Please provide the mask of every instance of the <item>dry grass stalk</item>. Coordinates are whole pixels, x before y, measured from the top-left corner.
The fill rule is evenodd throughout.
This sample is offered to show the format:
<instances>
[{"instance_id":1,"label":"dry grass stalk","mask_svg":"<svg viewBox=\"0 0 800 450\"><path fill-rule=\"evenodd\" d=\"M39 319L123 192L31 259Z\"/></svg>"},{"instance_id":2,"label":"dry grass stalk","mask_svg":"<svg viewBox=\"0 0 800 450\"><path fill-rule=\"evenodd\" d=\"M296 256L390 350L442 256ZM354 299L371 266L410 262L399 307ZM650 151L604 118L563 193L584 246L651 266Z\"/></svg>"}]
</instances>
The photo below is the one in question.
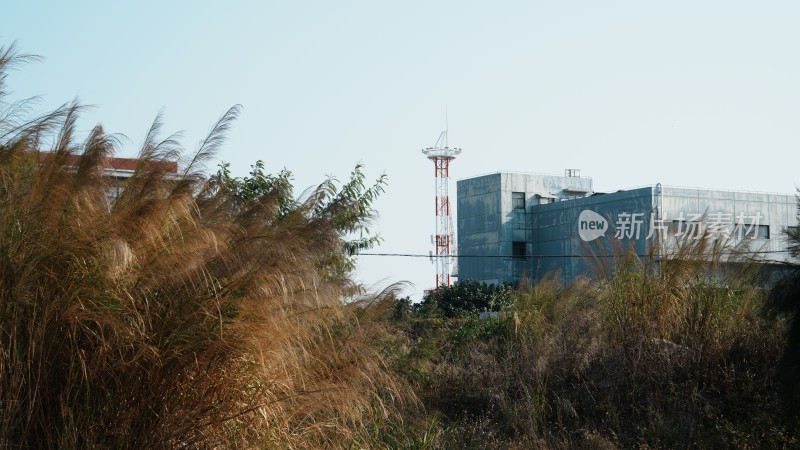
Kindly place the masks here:
<instances>
[{"instance_id":1,"label":"dry grass stalk","mask_svg":"<svg viewBox=\"0 0 800 450\"><path fill-rule=\"evenodd\" d=\"M305 447L357 440L365 421L391 415L396 404L410 398L401 384L387 371L372 340L373 328L358 321L364 305L342 303L351 285L347 276L331 277L330 265L344 259L342 219L357 228L367 220L369 211L350 212L360 206L358 195L332 198L328 184L287 212L279 213L278 202L286 192L271 192L245 204L233 200L229 192L202 174L202 163L216 152L239 109L235 106L223 116L197 151L184 161L179 176L170 175L163 164L185 154L174 137L160 138L161 120L157 117L138 155L142 163L113 204L106 196L110 181L101 170L119 144L98 125L82 144L75 141L75 124L81 107L71 103L39 119L18 121L21 105L6 105L0 133L0 447L140 448ZM20 58L13 48L0 49L0 80ZM71 155L81 155L77 168L67 164ZM46 142L54 143L45 157L41 151Z\"/></svg>"}]
</instances>

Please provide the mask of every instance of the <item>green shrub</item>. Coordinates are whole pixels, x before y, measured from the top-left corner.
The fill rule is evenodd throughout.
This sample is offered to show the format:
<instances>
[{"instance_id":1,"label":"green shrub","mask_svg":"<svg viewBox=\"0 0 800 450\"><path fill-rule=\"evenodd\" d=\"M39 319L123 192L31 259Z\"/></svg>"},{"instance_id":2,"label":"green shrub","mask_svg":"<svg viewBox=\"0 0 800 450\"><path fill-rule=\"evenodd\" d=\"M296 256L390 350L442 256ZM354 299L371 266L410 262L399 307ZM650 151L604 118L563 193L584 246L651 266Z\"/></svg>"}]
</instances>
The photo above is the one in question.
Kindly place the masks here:
<instances>
[{"instance_id":1,"label":"green shrub","mask_svg":"<svg viewBox=\"0 0 800 450\"><path fill-rule=\"evenodd\" d=\"M475 280L463 280L451 286L441 286L425 295L419 307L421 313L429 316L438 315L449 318L482 312L497 312L510 305L513 289L510 285L504 284L499 285L480 283Z\"/></svg>"}]
</instances>

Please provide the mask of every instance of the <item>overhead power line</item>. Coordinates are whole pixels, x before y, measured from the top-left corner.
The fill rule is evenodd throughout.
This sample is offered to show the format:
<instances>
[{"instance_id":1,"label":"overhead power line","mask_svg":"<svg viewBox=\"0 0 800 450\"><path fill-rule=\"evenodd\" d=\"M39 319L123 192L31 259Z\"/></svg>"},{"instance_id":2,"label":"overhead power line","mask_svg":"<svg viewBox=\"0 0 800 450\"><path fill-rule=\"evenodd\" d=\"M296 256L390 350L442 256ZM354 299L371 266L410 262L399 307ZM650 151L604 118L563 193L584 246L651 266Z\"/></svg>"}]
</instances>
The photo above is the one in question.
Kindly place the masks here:
<instances>
[{"instance_id":1,"label":"overhead power line","mask_svg":"<svg viewBox=\"0 0 800 450\"><path fill-rule=\"evenodd\" d=\"M422 258L483 258L487 259L496 258L521 260L539 258L590 258L595 257L614 258L622 255L600 255L596 254L578 255L521 255L517 256L511 255L468 255L470 254L446 255L418 254L413 253L358 253L359 256L399 257ZM764 254L789 254L789 250L772 250L770 251L728 252L724 253L725 256ZM636 254L640 257L653 256L648 254Z\"/></svg>"}]
</instances>

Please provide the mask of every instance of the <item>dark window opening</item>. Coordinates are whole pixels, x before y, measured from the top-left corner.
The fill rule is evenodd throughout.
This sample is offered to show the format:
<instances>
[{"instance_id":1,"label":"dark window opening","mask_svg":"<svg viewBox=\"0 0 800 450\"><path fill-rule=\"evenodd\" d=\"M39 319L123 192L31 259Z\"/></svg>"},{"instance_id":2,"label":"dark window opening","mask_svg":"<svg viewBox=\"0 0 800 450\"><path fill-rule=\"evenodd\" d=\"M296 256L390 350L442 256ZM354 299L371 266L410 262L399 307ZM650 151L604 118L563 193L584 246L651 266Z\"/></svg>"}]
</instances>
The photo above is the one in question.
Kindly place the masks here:
<instances>
[{"instance_id":1,"label":"dark window opening","mask_svg":"<svg viewBox=\"0 0 800 450\"><path fill-rule=\"evenodd\" d=\"M513 241L512 244L512 255L514 259L525 259L526 255L526 243L523 241Z\"/></svg>"},{"instance_id":2,"label":"dark window opening","mask_svg":"<svg viewBox=\"0 0 800 450\"><path fill-rule=\"evenodd\" d=\"M758 238L761 239L770 239L770 230L768 225L759 225L758 230Z\"/></svg>"},{"instance_id":3,"label":"dark window opening","mask_svg":"<svg viewBox=\"0 0 800 450\"><path fill-rule=\"evenodd\" d=\"M512 208L515 209L525 209L525 193L523 192L512 192Z\"/></svg>"}]
</instances>

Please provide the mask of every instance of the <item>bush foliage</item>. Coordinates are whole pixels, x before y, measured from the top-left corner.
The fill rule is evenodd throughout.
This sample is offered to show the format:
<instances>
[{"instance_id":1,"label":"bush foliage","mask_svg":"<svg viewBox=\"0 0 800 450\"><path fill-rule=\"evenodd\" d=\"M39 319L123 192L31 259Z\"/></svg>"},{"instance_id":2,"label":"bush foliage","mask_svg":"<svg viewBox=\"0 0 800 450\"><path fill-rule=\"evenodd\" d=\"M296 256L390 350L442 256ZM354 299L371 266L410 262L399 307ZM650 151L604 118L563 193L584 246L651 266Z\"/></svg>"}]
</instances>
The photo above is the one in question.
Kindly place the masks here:
<instances>
[{"instance_id":1,"label":"bush foliage","mask_svg":"<svg viewBox=\"0 0 800 450\"><path fill-rule=\"evenodd\" d=\"M448 318L452 318L482 312L497 312L510 305L513 287L507 284L491 285L468 279L449 286L442 286L425 294L419 308L425 315L441 315Z\"/></svg>"}]
</instances>

